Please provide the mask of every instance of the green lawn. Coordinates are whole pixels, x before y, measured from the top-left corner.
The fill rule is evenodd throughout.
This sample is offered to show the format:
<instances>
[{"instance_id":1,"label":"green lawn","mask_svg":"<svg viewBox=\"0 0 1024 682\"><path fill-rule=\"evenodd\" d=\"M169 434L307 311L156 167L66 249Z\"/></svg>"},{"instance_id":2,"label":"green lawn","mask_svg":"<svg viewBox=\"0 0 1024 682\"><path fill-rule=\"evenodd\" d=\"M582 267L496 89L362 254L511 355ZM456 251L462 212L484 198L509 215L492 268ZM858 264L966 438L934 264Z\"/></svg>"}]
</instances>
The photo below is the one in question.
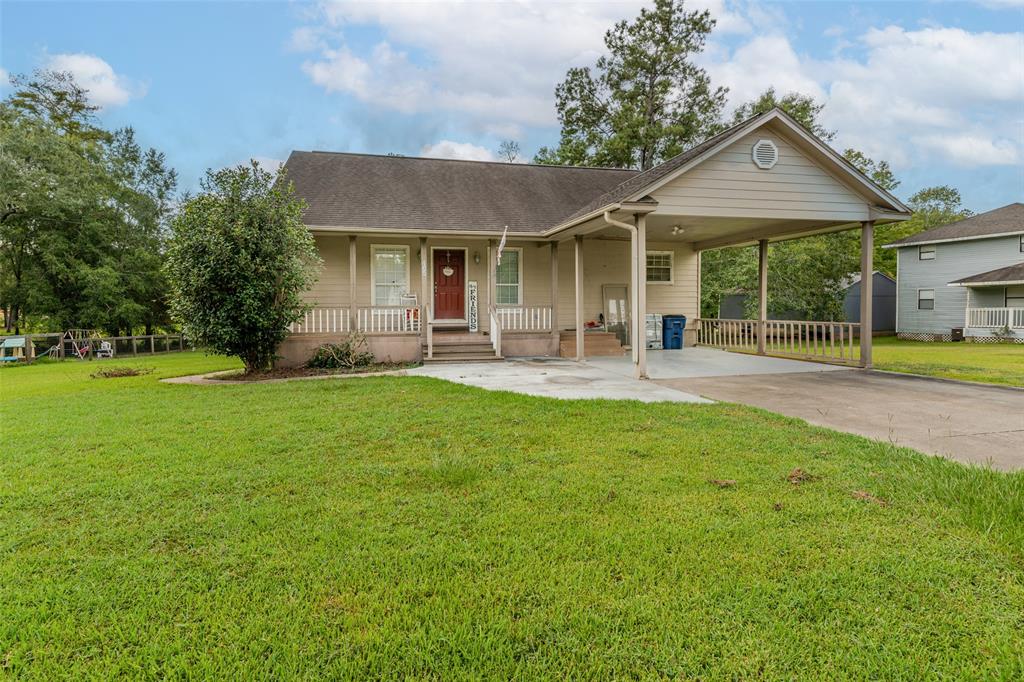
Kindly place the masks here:
<instances>
[{"instance_id":1,"label":"green lawn","mask_svg":"<svg viewBox=\"0 0 1024 682\"><path fill-rule=\"evenodd\" d=\"M232 362L190 353L131 361L158 371L136 378L90 379L97 362L0 369L3 454L0 458L0 676L49 678L176 677L233 679L306 677L565 678L660 677L702 678L1018 678L1024 674L1024 476L973 469L740 406L557 401L481 390L425 378L394 377L215 386L161 385L157 377L234 367ZM785 478L797 466L816 478L795 486ZM733 479L736 485L719 489L708 479ZM856 490L888 502L855 499Z\"/></svg>"},{"instance_id":2,"label":"green lawn","mask_svg":"<svg viewBox=\"0 0 1024 682\"><path fill-rule=\"evenodd\" d=\"M904 341L891 337L874 338L873 363L877 369L920 374L953 379L1001 384L1024 387L1024 344L949 343Z\"/></svg>"}]
</instances>

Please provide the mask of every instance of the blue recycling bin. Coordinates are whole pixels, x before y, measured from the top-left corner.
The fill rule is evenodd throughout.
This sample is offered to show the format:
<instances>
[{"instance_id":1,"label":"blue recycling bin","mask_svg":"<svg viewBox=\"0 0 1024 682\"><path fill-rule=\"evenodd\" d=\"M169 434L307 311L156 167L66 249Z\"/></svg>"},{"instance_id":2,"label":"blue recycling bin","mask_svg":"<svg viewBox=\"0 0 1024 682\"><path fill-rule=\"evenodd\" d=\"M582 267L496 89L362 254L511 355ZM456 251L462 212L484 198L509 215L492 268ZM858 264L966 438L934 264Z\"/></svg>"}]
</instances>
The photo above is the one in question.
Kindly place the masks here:
<instances>
[{"instance_id":1,"label":"blue recycling bin","mask_svg":"<svg viewBox=\"0 0 1024 682\"><path fill-rule=\"evenodd\" d=\"M681 349L684 345L684 333L686 322L686 317L682 315L663 315L663 349Z\"/></svg>"}]
</instances>

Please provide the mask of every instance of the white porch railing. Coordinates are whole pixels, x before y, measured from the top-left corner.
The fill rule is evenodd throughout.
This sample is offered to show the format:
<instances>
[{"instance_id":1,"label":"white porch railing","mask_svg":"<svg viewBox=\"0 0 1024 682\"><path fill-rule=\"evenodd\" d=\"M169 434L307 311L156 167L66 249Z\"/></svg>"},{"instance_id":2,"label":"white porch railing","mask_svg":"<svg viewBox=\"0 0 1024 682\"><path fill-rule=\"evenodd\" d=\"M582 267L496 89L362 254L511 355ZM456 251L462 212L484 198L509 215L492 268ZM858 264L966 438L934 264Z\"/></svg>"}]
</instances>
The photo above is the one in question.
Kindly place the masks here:
<instances>
[{"instance_id":1,"label":"white porch railing","mask_svg":"<svg viewBox=\"0 0 1024 682\"><path fill-rule=\"evenodd\" d=\"M993 329L1003 328L1016 329L1024 329L1024 308L967 308L965 325L969 327Z\"/></svg>"},{"instance_id":2,"label":"white porch railing","mask_svg":"<svg viewBox=\"0 0 1024 682\"><path fill-rule=\"evenodd\" d=\"M322 333L345 333L351 330L350 311L348 307L316 307L306 312L302 320L290 325L289 332L297 334Z\"/></svg>"},{"instance_id":3,"label":"white porch railing","mask_svg":"<svg viewBox=\"0 0 1024 682\"><path fill-rule=\"evenodd\" d=\"M353 331L369 333L419 333L421 329L421 311L420 307L392 306L382 306L357 308L355 330L353 326L349 307L315 307L308 311L300 321L290 325L289 332L296 334L333 333L347 333Z\"/></svg>"},{"instance_id":4,"label":"white porch railing","mask_svg":"<svg viewBox=\"0 0 1024 682\"><path fill-rule=\"evenodd\" d=\"M859 333L860 323L808 321L772 321L765 322L765 353L857 365L860 357L859 342L854 339ZM756 352L758 348L757 337L760 322L753 320L698 319L697 344L739 351Z\"/></svg>"},{"instance_id":5,"label":"white porch railing","mask_svg":"<svg viewBox=\"0 0 1024 682\"><path fill-rule=\"evenodd\" d=\"M497 318L503 331L550 331L552 327L552 310L550 306L541 306L539 307L500 307L496 309Z\"/></svg>"},{"instance_id":6,"label":"white porch railing","mask_svg":"<svg viewBox=\"0 0 1024 682\"><path fill-rule=\"evenodd\" d=\"M419 333L421 326L421 312L419 307L394 306L385 307L378 306L358 308L358 330L367 333Z\"/></svg>"}]
</instances>

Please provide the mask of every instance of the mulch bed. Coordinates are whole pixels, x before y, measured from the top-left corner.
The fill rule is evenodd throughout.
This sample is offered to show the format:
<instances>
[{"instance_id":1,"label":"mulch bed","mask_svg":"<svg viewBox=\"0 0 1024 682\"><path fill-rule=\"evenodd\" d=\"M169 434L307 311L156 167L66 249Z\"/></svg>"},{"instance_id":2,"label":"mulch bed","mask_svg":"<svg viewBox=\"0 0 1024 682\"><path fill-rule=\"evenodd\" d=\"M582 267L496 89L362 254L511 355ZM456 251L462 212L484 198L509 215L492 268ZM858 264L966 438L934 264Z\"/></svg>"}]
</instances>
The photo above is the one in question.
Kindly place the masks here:
<instances>
[{"instance_id":1,"label":"mulch bed","mask_svg":"<svg viewBox=\"0 0 1024 682\"><path fill-rule=\"evenodd\" d=\"M378 363L368 366L351 369L328 369L303 367L283 368L251 373L235 372L220 374L209 377L212 379L230 381L263 381L277 379L323 376L350 375L402 370L418 366L418 363Z\"/></svg>"}]
</instances>

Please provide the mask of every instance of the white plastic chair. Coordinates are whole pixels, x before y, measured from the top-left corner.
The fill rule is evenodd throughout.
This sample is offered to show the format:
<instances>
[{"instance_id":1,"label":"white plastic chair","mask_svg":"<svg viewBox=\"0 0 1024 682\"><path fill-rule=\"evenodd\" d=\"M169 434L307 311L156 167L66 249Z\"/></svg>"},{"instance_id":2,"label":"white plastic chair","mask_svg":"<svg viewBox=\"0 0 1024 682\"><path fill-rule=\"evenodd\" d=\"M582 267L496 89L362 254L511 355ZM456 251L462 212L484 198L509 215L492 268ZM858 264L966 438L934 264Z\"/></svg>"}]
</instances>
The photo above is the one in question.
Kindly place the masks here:
<instances>
[{"instance_id":1,"label":"white plastic chair","mask_svg":"<svg viewBox=\"0 0 1024 682\"><path fill-rule=\"evenodd\" d=\"M114 349L112 344L108 341L101 341L99 348L96 352L96 358L114 358Z\"/></svg>"}]
</instances>

